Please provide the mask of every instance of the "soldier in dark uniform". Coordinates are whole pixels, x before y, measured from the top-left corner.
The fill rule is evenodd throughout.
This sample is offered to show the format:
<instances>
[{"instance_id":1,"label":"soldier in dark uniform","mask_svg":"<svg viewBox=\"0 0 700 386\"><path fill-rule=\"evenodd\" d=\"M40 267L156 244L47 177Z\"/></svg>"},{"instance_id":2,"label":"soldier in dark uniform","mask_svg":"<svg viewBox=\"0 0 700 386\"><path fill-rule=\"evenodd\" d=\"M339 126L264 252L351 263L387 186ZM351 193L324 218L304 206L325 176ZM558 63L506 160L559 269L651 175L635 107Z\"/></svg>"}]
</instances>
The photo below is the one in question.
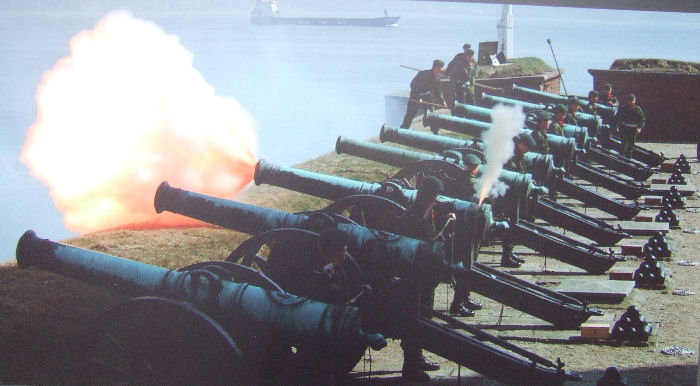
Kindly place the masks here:
<instances>
[{"instance_id":1,"label":"soldier in dark uniform","mask_svg":"<svg viewBox=\"0 0 700 386\"><path fill-rule=\"evenodd\" d=\"M513 139L515 144L515 150L514 154L504 165L504 169L520 173L526 173L527 171L524 159L525 153L535 148L535 141L532 136L523 133ZM517 268L526 261L513 253L513 241L508 237L509 233L507 231L503 237L502 246L503 250L500 264L502 267ZM546 112L541 111L542 116L546 118Z\"/></svg>"},{"instance_id":2,"label":"soldier in dark uniform","mask_svg":"<svg viewBox=\"0 0 700 386\"><path fill-rule=\"evenodd\" d=\"M597 90L591 90L588 94L588 100L586 105L582 106L582 110L587 113L593 115L595 120L597 120L599 116L598 106L599 94ZM589 126L589 135L593 137L598 137L600 133L596 132L592 132Z\"/></svg>"},{"instance_id":3,"label":"soldier in dark uniform","mask_svg":"<svg viewBox=\"0 0 700 386\"><path fill-rule=\"evenodd\" d=\"M611 83L606 83L599 94L599 103L612 107L618 107L619 103L617 98L613 96L613 91Z\"/></svg>"},{"instance_id":4,"label":"soldier in dark uniform","mask_svg":"<svg viewBox=\"0 0 700 386\"><path fill-rule=\"evenodd\" d=\"M427 176L421 182L415 200L405 211L400 222L400 234L425 241L435 241L439 236L439 232L436 226L436 214L434 210L437 197L443 190L443 183L434 176ZM422 354L420 346L409 336L405 336L401 341L401 345L404 351L404 361L402 371L402 378L409 380L427 381L431 377L424 371L434 371L440 368L439 364L427 360ZM432 310L434 301L434 287L426 286L419 289L419 301L416 308L427 308ZM454 214L450 213L447 217L454 219Z\"/></svg>"},{"instance_id":5,"label":"soldier in dark uniform","mask_svg":"<svg viewBox=\"0 0 700 386\"><path fill-rule=\"evenodd\" d=\"M614 118L613 126L615 130L619 132L622 144L622 155L630 158L637 136L645 126L645 116L641 108L636 105L636 96L633 94L629 94L625 99L625 104L621 106Z\"/></svg>"},{"instance_id":6,"label":"soldier in dark uniform","mask_svg":"<svg viewBox=\"0 0 700 386\"><path fill-rule=\"evenodd\" d=\"M566 118L567 114L567 107L562 104L557 104L553 110L553 116L550 124L547 131L552 134L556 135L563 136L563 132L564 122ZM537 138L534 139L537 141Z\"/></svg>"},{"instance_id":7,"label":"soldier in dark uniform","mask_svg":"<svg viewBox=\"0 0 700 386\"><path fill-rule=\"evenodd\" d=\"M344 305L359 295L372 293L372 288L362 276L358 266L353 266L353 262L347 259L347 248L348 242L346 234L337 228L331 228L320 233L318 243L320 259L313 272L312 280L318 291L321 300L331 304Z\"/></svg>"},{"instance_id":8,"label":"soldier in dark uniform","mask_svg":"<svg viewBox=\"0 0 700 386\"><path fill-rule=\"evenodd\" d=\"M532 138L535 144L530 150L543 154L549 154L549 146L547 138L548 131L551 126L549 121L552 117L551 114L545 111L537 111L537 125L535 129L532 133Z\"/></svg>"},{"instance_id":9,"label":"soldier in dark uniform","mask_svg":"<svg viewBox=\"0 0 700 386\"><path fill-rule=\"evenodd\" d=\"M446 75L450 78L455 94L454 100L462 103L475 104L474 84L476 75L477 67L474 57L475 52L471 48L470 44L464 44L462 53L457 54L448 64L446 71Z\"/></svg>"},{"instance_id":10,"label":"soldier in dark uniform","mask_svg":"<svg viewBox=\"0 0 700 386\"><path fill-rule=\"evenodd\" d=\"M567 109L567 113L564 119L563 123L572 125L576 126L580 126L577 119L576 114L580 109L580 103L578 99L574 97L569 97ZM563 132L563 124L562 126L562 134Z\"/></svg>"},{"instance_id":11,"label":"soldier in dark uniform","mask_svg":"<svg viewBox=\"0 0 700 386\"><path fill-rule=\"evenodd\" d=\"M474 316L474 311L482 309L483 305L475 301L470 298L470 292L467 285L458 280L455 284L453 299L449 308L449 313L463 317ZM457 198L467 201L474 202L479 200L476 196L476 190L474 186L474 181L478 178L481 161L475 154L467 154L464 158L463 162L465 175L461 182L463 187Z\"/></svg>"},{"instance_id":12,"label":"soldier in dark uniform","mask_svg":"<svg viewBox=\"0 0 700 386\"><path fill-rule=\"evenodd\" d=\"M436 59L433 63L431 70L424 70L419 72L412 80L410 84L410 91L409 100L407 106L407 111L400 128L409 128L423 101L428 100L432 103L440 105L446 106L441 93L439 77L444 66L444 62L440 60Z\"/></svg>"}]
</instances>

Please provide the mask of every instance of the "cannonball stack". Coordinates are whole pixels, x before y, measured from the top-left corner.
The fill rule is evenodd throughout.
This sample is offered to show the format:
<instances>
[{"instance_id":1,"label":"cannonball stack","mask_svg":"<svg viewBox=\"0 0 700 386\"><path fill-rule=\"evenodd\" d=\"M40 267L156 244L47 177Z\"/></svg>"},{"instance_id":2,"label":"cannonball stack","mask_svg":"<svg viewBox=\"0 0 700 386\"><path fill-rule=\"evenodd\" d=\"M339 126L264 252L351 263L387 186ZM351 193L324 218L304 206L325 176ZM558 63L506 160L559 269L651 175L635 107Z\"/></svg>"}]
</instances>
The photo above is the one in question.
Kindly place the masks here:
<instances>
[{"instance_id":1,"label":"cannonball stack","mask_svg":"<svg viewBox=\"0 0 700 386\"><path fill-rule=\"evenodd\" d=\"M632 305L626 310L615 324L610 335L611 339L622 341L639 342L646 342L651 334L652 332L652 325L646 321L645 317L640 312L639 307Z\"/></svg>"},{"instance_id":2,"label":"cannonball stack","mask_svg":"<svg viewBox=\"0 0 700 386\"><path fill-rule=\"evenodd\" d=\"M668 184L677 185L687 185L687 180L679 169L674 169L674 171L667 181Z\"/></svg>"},{"instance_id":3,"label":"cannonball stack","mask_svg":"<svg viewBox=\"0 0 700 386\"><path fill-rule=\"evenodd\" d=\"M666 278L666 273L662 266L660 261L658 261L654 255L649 254L645 256L643 261L634 273L635 287L640 288L654 289L655 288L661 288L665 286Z\"/></svg>"},{"instance_id":4,"label":"cannonball stack","mask_svg":"<svg viewBox=\"0 0 700 386\"><path fill-rule=\"evenodd\" d=\"M679 219L673 211L671 206L667 201L662 207L657 215L656 214L655 221L658 222L664 222L669 223L669 227L675 228L679 226Z\"/></svg>"},{"instance_id":5,"label":"cannonball stack","mask_svg":"<svg viewBox=\"0 0 700 386\"><path fill-rule=\"evenodd\" d=\"M677 208L683 208L684 204L681 195L676 186L671 186L668 192L665 193L662 199L662 206L667 204L672 208L676 209Z\"/></svg>"},{"instance_id":6,"label":"cannonball stack","mask_svg":"<svg viewBox=\"0 0 700 386\"><path fill-rule=\"evenodd\" d=\"M671 249L668 244L668 241L663 232L658 232L647 241L643 248L643 256L653 255L655 260L659 260L656 258L666 258L671 256Z\"/></svg>"},{"instance_id":7,"label":"cannonball stack","mask_svg":"<svg viewBox=\"0 0 700 386\"><path fill-rule=\"evenodd\" d=\"M677 170L681 172L679 173L690 173L690 165L683 153L678 158L674 164L674 170Z\"/></svg>"}]
</instances>

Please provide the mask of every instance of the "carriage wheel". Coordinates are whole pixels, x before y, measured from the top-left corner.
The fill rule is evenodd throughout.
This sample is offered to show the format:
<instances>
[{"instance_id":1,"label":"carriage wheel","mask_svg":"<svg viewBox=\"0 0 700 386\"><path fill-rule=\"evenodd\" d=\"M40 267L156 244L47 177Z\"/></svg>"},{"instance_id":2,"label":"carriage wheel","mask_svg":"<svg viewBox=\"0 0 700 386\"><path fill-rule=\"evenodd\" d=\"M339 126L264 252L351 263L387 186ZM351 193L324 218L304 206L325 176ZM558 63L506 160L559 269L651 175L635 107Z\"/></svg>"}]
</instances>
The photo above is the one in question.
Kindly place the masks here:
<instances>
[{"instance_id":1,"label":"carriage wheel","mask_svg":"<svg viewBox=\"0 0 700 386\"><path fill-rule=\"evenodd\" d=\"M316 254L318 234L308 230L293 228L280 228L258 234L242 243L226 259L230 262L240 262L244 265L257 266L267 275L289 293L296 294L314 299L319 299L318 294L306 293L301 285L307 283L300 283L297 273L301 270L312 269L314 258ZM311 377L344 374L352 370L362 357L367 345L357 343L340 348L332 355L321 353L312 348L298 348L294 360L298 364L291 366L311 371L321 371L321 376L317 373L304 375ZM268 259L259 251L268 245L275 244L284 251L283 256L271 254ZM349 253L346 258L359 270L359 266ZM319 363L316 369L310 369L308 364ZM280 297L278 301L287 301L284 297Z\"/></svg>"},{"instance_id":2,"label":"carriage wheel","mask_svg":"<svg viewBox=\"0 0 700 386\"><path fill-rule=\"evenodd\" d=\"M179 269L178 272L198 270L205 270L213 273L223 280L231 281L239 283L248 283L254 286L265 289L283 292L283 289L272 280L263 274L247 266L226 261L207 261L193 264Z\"/></svg>"},{"instance_id":3,"label":"carriage wheel","mask_svg":"<svg viewBox=\"0 0 700 386\"><path fill-rule=\"evenodd\" d=\"M86 384L183 384L224 383L243 384L247 382L246 366L242 365L240 350L228 334L218 323L188 303L160 297L140 297L128 301L109 311L100 317L86 336L84 343L83 379Z\"/></svg>"}]
</instances>

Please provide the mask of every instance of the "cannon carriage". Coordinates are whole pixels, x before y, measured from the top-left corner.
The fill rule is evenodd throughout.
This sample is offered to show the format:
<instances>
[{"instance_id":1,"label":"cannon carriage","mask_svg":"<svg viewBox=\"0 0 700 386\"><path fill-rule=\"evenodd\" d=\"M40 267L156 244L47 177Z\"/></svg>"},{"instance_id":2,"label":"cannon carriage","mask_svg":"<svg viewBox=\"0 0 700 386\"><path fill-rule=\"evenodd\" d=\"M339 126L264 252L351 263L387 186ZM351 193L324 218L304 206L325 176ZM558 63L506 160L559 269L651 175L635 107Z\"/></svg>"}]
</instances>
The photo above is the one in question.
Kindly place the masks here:
<instances>
[{"instance_id":1,"label":"cannon carriage","mask_svg":"<svg viewBox=\"0 0 700 386\"><path fill-rule=\"evenodd\" d=\"M155 204L157 212L169 211L256 236L240 245L229 257L228 261L239 261L246 265L253 265L299 291L304 291L304 283L299 283L303 270L309 268L308 255L314 251L313 235L330 228L337 228L348 235L348 249L368 282L381 293L388 294L392 310L369 320L368 332L375 328L393 338L406 332L409 327L424 348L492 378L509 383L522 382L512 375L517 374L546 383L560 383L567 379L577 379L576 375L563 371L560 366L465 325L459 327L478 335L478 339L455 332L453 327L447 327L428 318L421 317L407 325L396 321L401 310L402 298L424 285L433 286L454 276L464 280L493 284L494 276L488 273L473 273L460 263L451 263L445 253L445 244L441 242L425 242L379 230L368 229L335 213L345 211L348 206L364 205L354 201L331 205L327 211L292 214L216 198L171 187L163 182L156 191ZM530 312L563 328L577 326L591 315L600 313L576 300L550 290L542 289L527 296L519 293L517 308L531 308ZM490 289L504 296L513 296L514 283L503 283L500 288ZM397 277L399 283L406 283L398 290L387 289L386 277ZM265 258L259 251L265 245L270 253ZM482 225L478 234L491 227L494 223ZM537 287L523 281L519 287ZM286 271L290 264L301 271ZM503 367L513 370L511 374L503 374ZM450 319L447 315L437 314L437 318ZM484 345L479 339L485 339L493 344ZM516 355L503 351L503 347L514 351ZM285 251L284 258L277 258L281 250ZM291 276L287 281L280 272ZM398 205L394 210L402 210Z\"/></svg>"},{"instance_id":2,"label":"cannon carriage","mask_svg":"<svg viewBox=\"0 0 700 386\"><path fill-rule=\"evenodd\" d=\"M243 265L219 261L198 263L175 271L94 251L79 248L40 238L32 231L26 231L17 244L17 263L22 268L34 267L138 297L117 306L98 318L85 334L77 382L87 384L199 384L204 383L251 384L263 382L283 382L290 377L309 381L318 380L330 381L351 369L367 346L380 349L386 345L383 335L362 332L358 308L327 304L287 293L269 278Z\"/></svg>"}]
</instances>

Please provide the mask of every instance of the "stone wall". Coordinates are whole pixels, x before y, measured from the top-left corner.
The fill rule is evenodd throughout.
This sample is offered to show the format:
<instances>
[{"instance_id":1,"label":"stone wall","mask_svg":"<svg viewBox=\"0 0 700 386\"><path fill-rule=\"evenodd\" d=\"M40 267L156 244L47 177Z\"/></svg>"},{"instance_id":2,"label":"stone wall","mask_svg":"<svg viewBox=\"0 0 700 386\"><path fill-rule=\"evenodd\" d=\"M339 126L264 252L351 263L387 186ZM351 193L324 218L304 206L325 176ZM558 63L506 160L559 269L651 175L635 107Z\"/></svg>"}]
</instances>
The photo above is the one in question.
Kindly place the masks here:
<instances>
[{"instance_id":1,"label":"stone wall","mask_svg":"<svg viewBox=\"0 0 700 386\"><path fill-rule=\"evenodd\" d=\"M589 69L589 73L593 76L595 90L600 90L604 84L609 83L613 84L613 92L622 103L626 94L633 93L637 96L637 104L645 111L646 125L639 138L641 140L668 142L698 142L700 138L700 75L690 74L680 74L657 72L646 72L615 70L605 70Z\"/></svg>"}]
</instances>

